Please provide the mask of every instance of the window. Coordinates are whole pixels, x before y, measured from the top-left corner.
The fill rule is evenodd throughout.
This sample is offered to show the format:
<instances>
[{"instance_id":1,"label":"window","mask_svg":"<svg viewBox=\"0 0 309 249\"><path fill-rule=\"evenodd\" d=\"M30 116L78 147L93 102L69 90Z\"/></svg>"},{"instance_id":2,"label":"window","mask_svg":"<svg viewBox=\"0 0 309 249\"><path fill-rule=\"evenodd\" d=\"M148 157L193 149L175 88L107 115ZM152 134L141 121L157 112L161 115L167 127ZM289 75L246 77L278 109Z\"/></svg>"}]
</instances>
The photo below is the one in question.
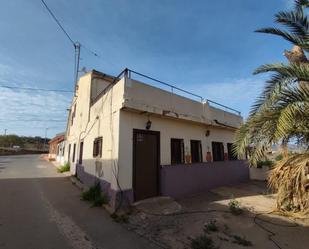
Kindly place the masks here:
<instances>
[{"instance_id":1,"label":"window","mask_svg":"<svg viewBox=\"0 0 309 249\"><path fill-rule=\"evenodd\" d=\"M235 155L234 154L232 148L233 144L231 143L227 143L228 155L228 159L231 160L237 160L237 156Z\"/></svg>"},{"instance_id":2,"label":"window","mask_svg":"<svg viewBox=\"0 0 309 249\"><path fill-rule=\"evenodd\" d=\"M219 142L212 142L213 159L213 161L224 161L224 150L223 143Z\"/></svg>"},{"instance_id":3,"label":"window","mask_svg":"<svg viewBox=\"0 0 309 249\"><path fill-rule=\"evenodd\" d=\"M72 162L75 162L75 156L76 148L76 144L74 144L73 147L73 151Z\"/></svg>"},{"instance_id":4,"label":"window","mask_svg":"<svg viewBox=\"0 0 309 249\"><path fill-rule=\"evenodd\" d=\"M191 145L191 159L192 163L195 163L202 162L202 150L201 141L197 140L192 140L190 141Z\"/></svg>"},{"instance_id":5,"label":"window","mask_svg":"<svg viewBox=\"0 0 309 249\"><path fill-rule=\"evenodd\" d=\"M83 142L80 143L79 159L79 164L81 165L82 164L83 156Z\"/></svg>"},{"instance_id":6,"label":"window","mask_svg":"<svg viewBox=\"0 0 309 249\"><path fill-rule=\"evenodd\" d=\"M95 139L93 145L93 157L100 157L101 159L102 155L102 139L103 141L102 137L99 137Z\"/></svg>"},{"instance_id":7,"label":"window","mask_svg":"<svg viewBox=\"0 0 309 249\"><path fill-rule=\"evenodd\" d=\"M65 152L65 145L63 145L62 156L64 156Z\"/></svg>"},{"instance_id":8,"label":"window","mask_svg":"<svg viewBox=\"0 0 309 249\"><path fill-rule=\"evenodd\" d=\"M172 138L171 141L171 164L179 164L184 163L184 144L183 139L176 139Z\"/></svg>"}]
</instances>

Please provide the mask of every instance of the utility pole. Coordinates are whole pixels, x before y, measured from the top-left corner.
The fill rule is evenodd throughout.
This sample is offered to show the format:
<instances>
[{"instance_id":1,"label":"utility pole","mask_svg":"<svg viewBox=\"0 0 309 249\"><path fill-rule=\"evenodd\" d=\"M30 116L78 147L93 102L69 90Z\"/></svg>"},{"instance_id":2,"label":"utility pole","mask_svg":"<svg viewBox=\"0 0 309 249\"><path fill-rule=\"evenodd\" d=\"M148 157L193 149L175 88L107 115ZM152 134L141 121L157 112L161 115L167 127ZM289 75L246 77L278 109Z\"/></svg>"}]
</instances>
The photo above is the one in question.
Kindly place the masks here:
<instances>
[{"instance_id":1,"label":"utility pole","mask_svg":"<svg viewBox=\"0 0 309 249\"><path fill-rule=\"evenodd\" d=\"M75 54L75 80L74 78L75 82L75 87L74 92L75 90L75 95L76 97L77 85L77 84L79 73L80 56L80 50L81 46L79 42L75 42L74 44Z\"/></svg>"},{"instance_id":2,"label":"utility pole","mask_svg":"<svg viewBox=\"0 0 309 249\"><path fill-rule=\"evenodd\" d=\"M7 130L8 129L4 129L4 136L6 136Z\"/></svg>"}]
</instances>

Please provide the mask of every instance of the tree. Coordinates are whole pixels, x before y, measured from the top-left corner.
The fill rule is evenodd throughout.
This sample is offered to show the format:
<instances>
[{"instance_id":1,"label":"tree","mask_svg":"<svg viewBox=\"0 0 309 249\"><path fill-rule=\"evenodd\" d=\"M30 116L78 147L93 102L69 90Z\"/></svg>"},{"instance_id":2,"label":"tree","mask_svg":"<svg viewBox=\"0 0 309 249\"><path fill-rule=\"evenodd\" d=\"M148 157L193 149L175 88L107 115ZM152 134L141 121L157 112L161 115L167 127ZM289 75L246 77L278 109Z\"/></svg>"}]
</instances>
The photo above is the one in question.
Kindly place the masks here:
<instances>
[{"instance_id":1,"label":"tree","mask_svg":"<svg viewBox=\"0 0 309 249\"><path fill-rule=\"evenodd\" d=\"M277 64L265 64L260 67L254 72L255 74L266 73L272 73L271 77L266 83L263 91L254 104L247 120L237 131L234 151L238 156L242 156L249 152L249 161L252 166L256 165L258 161L266 158L266 153L273 144L281 144L284 151L284 158L274 166L269 179L269 185L273 188L278 191L277 205L280 210L287 211L309 211L309 183L307 177L309 169L309 62L306 55L309 51L309 23L308 18L305 12L309 5L309 0L296 0L295 5L292 11L279 12L275 16L276 23L283 25L287 29L269 28L260 29L255 32L277 35L292 43L293 47L291 51L285 51L284 53L289 62L288 64L281 63ZM287 154L287 144L292 141L303 145L307 148L304 153L291 156Z\"/></svg>"}]
</instances>

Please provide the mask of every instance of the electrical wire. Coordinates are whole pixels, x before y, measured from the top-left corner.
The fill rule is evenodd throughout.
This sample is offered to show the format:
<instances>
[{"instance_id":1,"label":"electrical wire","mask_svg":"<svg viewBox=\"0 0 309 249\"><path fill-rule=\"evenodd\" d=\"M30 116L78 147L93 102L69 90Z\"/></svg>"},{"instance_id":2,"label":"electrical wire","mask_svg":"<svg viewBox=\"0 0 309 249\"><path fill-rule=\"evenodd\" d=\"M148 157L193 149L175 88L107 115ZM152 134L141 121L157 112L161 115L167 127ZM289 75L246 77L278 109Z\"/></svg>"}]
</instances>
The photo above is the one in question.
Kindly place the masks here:
<instances>
[{"instance_id":1,"label":"electrical wire","mask_svg":"<svg viewBox=\"0 0 309 249\"><path fill-rule=\"evenodd\" d=\"M0 119L0 122L68 122L65 120L48 120L32 119L30 120L29 118L28 120L22 119L10 120L4 119Z\"/></svg>"},{"instance_id":2,"label":"electrical wire","mask_svg":"<svg viewBox=\"0 0 309 249\"><path fill-rule=\"evenodd\" d=\"M102 59L102 56L98 54L98 53L81 43L77 41L75 43L74 41L67 31L65 29L59 20L56 16L48 6L46 2L43 0L41 0L42 3L53 19L57 24L58 26L62 31L74 47L75 51L75 75L76 74L78 74L79 70L78 66L77 66L79 62L79 59L76 58L77 57L76 55L77 47L83 47L85 50L86 51L96 57ZM75 76L76 79L76 75Z\"/></svg>"},{"instance_id":3,"label":"electrical wire","mask_svg":"<svg viewBox=\"0 0 309 249\"><path fill-rule=\"evenodd\" d=\"M59 27L63 32L75 48L77 44L78 44L83 47L87 51L91 54L97 57L100 57L99 54L86 46L85 45L78 42L74 42L70 35L68 33L64 28L60 21L59 20L48 6L44 0L41 0L42 3Z\"/></svg>"},{"instance_id":4,"label":"electrical wire","mask_svg":"<svg viewBox=\"0 0 309 249\"><path fill-rule=\"evenodd\" d=\"M96 52L95 52L87 47L83 44L80 44L85 50L96 57L100 58L101 56Z\"/></svg>"},{"instance_id":5,"label":"electrical wire","mask_svg":"<svg viewBox=\"0 0 309 249\"><path fill-rule=\"evenodd\" d=\"M70 41L71 42L74 47L75 45L75 43L68 33L64 28L60 22L57 18L53 13L46 3L45 2L44 0L41 0L42 3L45 7L51 16L57 24L59 27Z\"/></svg>"},{"instance_id":6,"label":"electrical wire","mask_svg":"<svg viewBox=\"0 0 309 249\"><path fill-rule=\"evenodd\" d=\"M24 87L11 86L5 85L0 85L0 88L15 89L31 91L37 91L54 92L58 92L73 93L73 91L60 89L44 89L40 88Z\"/></svg>"}]
</instances>

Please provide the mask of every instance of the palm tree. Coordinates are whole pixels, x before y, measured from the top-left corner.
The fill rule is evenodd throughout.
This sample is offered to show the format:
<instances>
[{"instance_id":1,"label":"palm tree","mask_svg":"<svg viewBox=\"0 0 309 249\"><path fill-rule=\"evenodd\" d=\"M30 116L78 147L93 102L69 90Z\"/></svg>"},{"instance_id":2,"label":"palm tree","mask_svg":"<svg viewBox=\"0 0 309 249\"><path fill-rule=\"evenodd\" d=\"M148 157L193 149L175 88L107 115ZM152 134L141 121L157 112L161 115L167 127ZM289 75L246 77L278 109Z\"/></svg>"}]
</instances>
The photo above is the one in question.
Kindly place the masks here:
<instances>
[{"instance_id":1,"label":"palm tree","mask_svg":"<svg viewBox=\"0 0 309 249\"><path fill-rule=\"evenodd\" d=\"M277 207L281 210L285 210L302 211L309 210L309 181L307 177L309 170L309 62L305 54L309 52L309 21L305 12L309 5L309 0L296 0L294 9L292 11L280 12L275 15L275 21L288 29L284 30L276 28L266 28L255 31L257 32L276 35L287 40L293 44L292 50L284 53L290 63L286 64L282 63L276 64L266 64L260 67L254 72L255 74L266 73L273 73L267 82L262 93L257 99L252 107L251 111L247 120L237 131L234 152L241 157L245 155L250 147L249 156L249 161L252 166L255 166L259 160L265 159L267 150L274 144L281 144L285 152L284 157L273 169L269 179L269 185L273 188L278 191ZM287 144L292 141L303 145L307 148L305 153L289 156L287 152Z\"/></svg>"}]
</instances>

